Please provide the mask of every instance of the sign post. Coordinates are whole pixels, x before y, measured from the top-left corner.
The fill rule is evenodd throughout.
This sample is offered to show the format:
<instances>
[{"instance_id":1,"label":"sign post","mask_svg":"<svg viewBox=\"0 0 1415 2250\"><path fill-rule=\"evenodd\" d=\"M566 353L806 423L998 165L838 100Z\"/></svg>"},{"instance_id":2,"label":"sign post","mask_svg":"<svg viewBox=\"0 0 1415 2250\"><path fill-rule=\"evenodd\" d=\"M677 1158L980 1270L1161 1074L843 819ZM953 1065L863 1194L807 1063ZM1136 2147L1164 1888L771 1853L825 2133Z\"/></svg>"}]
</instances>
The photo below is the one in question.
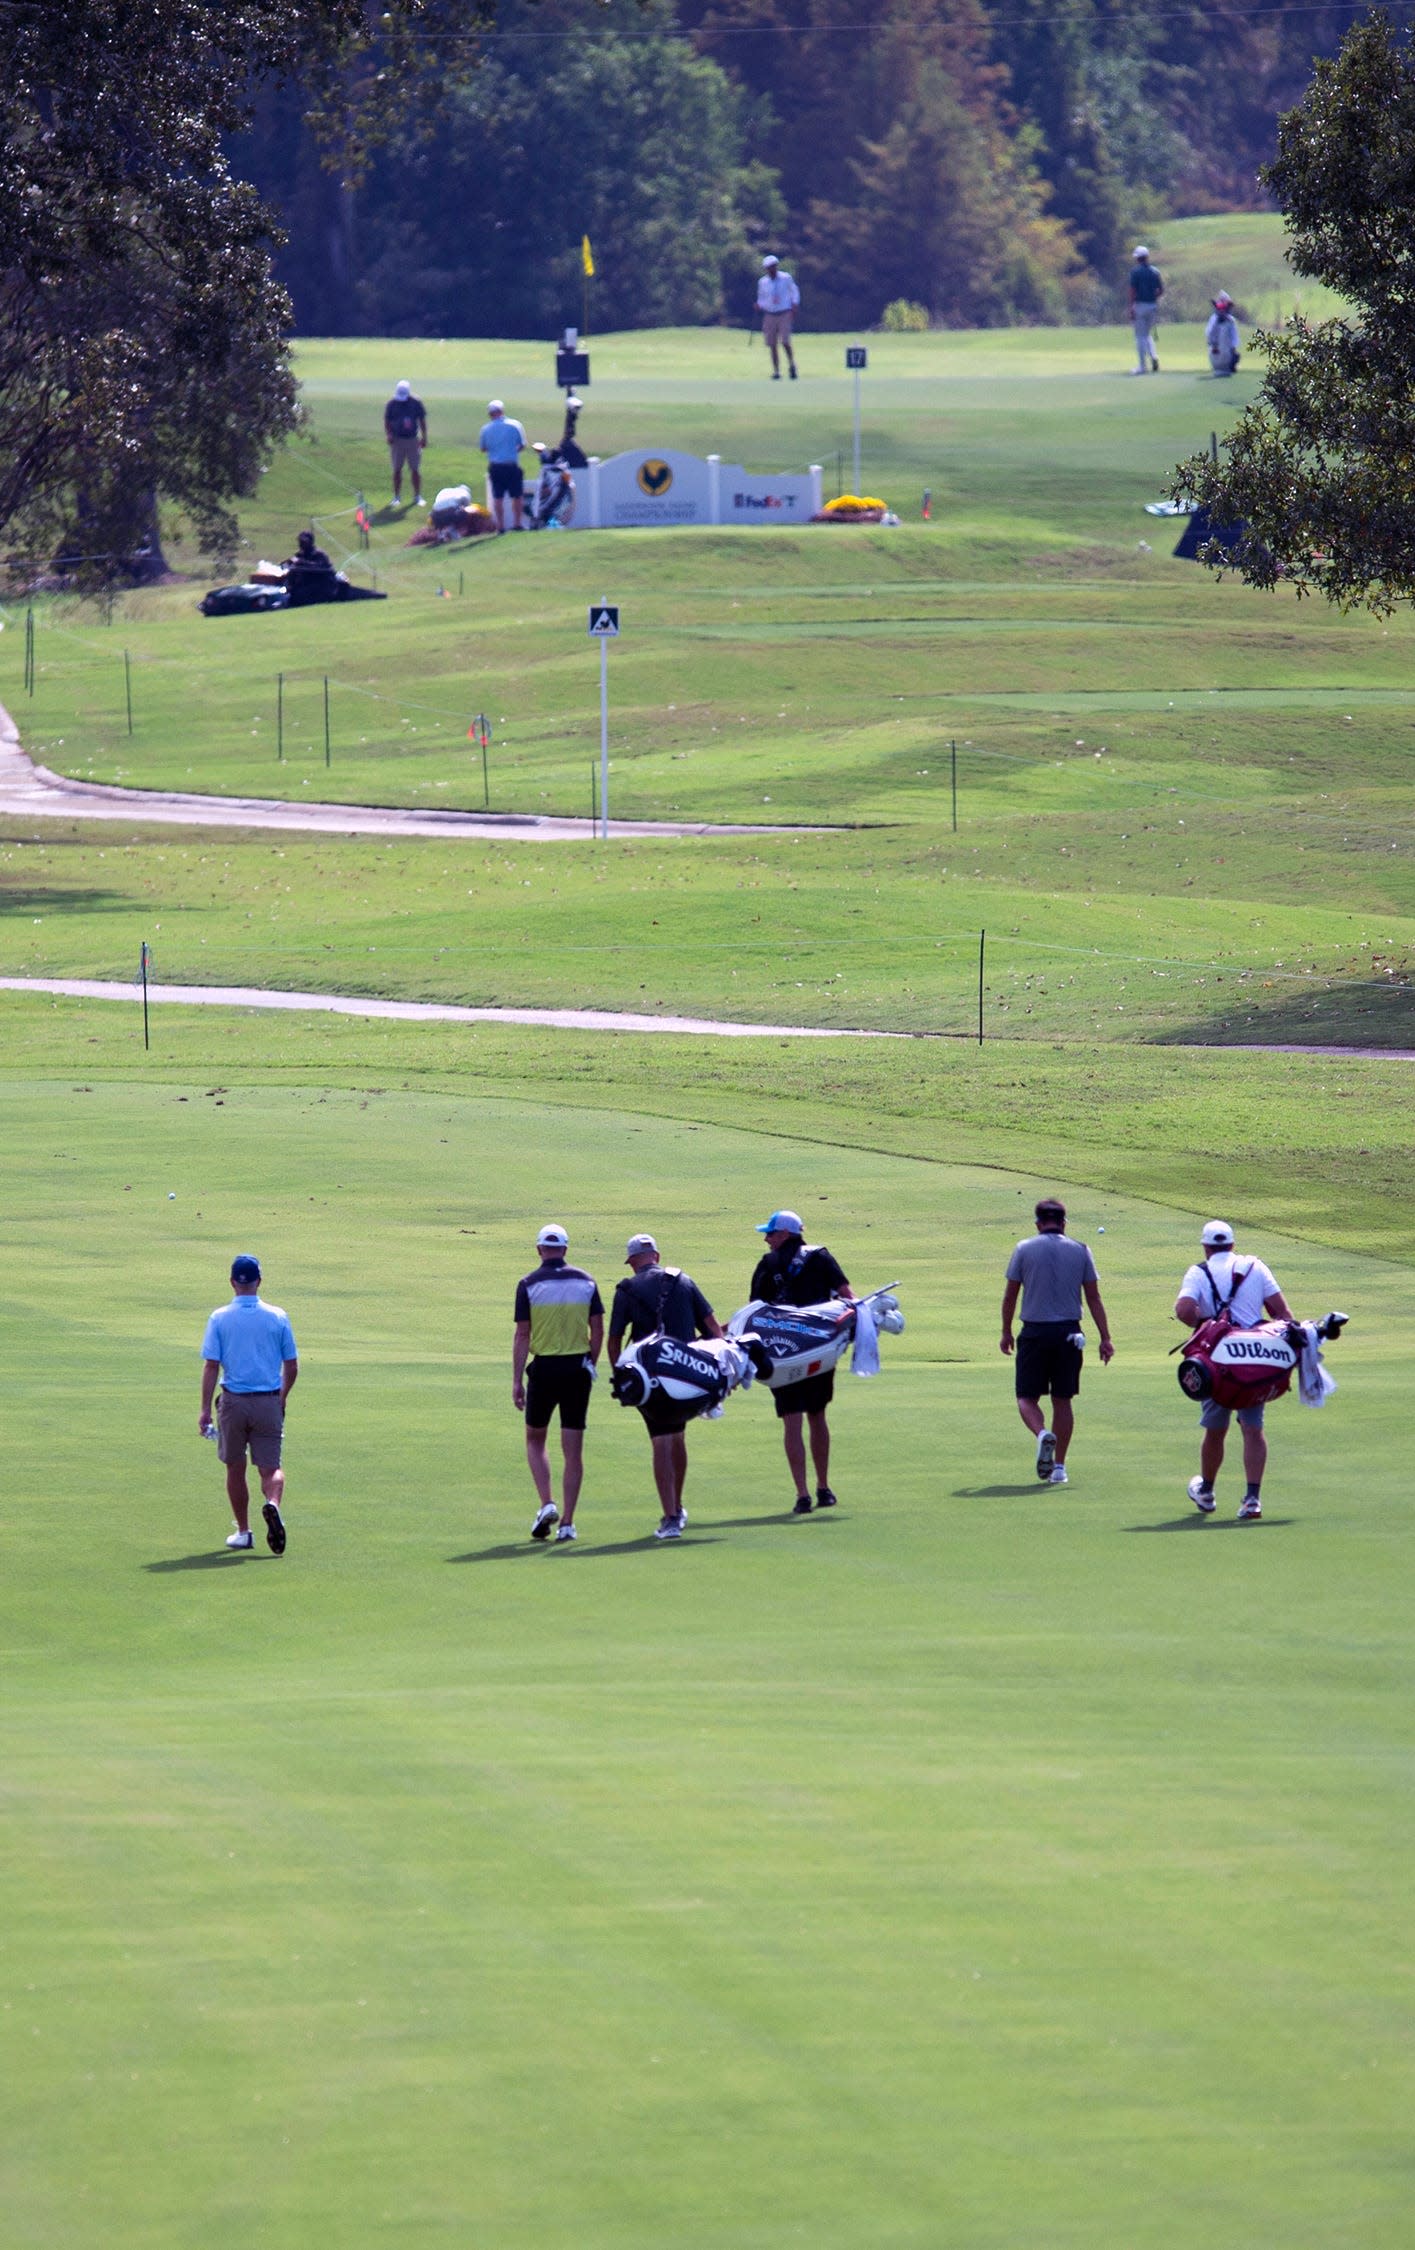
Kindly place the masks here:
<instances>
[{"instance_id":1,"label":"sign post","mask_svg":"<svg viewBox=\"0 0 1415 2250\"><path fill-rule=\"evenodd\" d=\"M868 363L867 348L861 345L853 345L846 348L846 368L853 373L853 492L858 497L861 491L861 376Z\"/></svg>"},{"instance_id":2,"label":"sign post","mask_svg":"<svg viewBox=\"0 0 1415 2250\"><path fill-rule=\"evenodd\" d=\"M600 602L589 606L587 634L600 642L600 691L601 725L600 792L600 838L607 842L609 835L608 786L609 763L608 748L608 687L607 654L609 641L620 634L620 613L618 606Z\"/></svg>"}]
</instances>

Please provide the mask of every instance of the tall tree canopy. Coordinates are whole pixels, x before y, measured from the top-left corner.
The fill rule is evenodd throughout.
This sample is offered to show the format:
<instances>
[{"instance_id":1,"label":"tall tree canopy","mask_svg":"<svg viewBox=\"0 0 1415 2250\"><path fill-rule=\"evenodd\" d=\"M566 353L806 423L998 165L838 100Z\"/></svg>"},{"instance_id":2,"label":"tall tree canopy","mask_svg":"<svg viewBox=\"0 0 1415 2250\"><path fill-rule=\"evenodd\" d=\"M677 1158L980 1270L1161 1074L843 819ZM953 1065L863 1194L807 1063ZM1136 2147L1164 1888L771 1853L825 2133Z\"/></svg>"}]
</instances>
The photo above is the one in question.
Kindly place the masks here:
<instances>
[{"instance_id":1,"label":"tall tree canopy","mask_svg":"<svg viewBox=\"0 0 1415 2250\"><path fill-rule=\"evenodd\" d=\"M1384 11L1349 33L1336 61L1320 63L1307 96L1280 124L1277 157L1264 176L1288 219L1294 268L1342 293L1358 313L1314 325L1298 320L1283 334L1259 339L1268 361L1260 393L1230 432L1220 464L1201 457L1184 465L1175 491L1205 507L1217 524L1247 523L1248 533L1236 554L1237 569L1252 584L1271 587L1281 576L1344 607L1363 603L1384 612L1415 591L1415 64ZM1203 556L1215 567L1234 567L1216 546Z\"/></svg>"},{"instance_id":2,"label":"tall tree canopy","mask_svg":"<svg viewBox=\"0 0 1415 2250\"><path fill-rule=\"evenodd\" d=\"M251 187L232 175L222 141L248 119L253 86L264 76L300 71L326 93L356 98L358 76L340 81L337 68L369 48L361 0L66 0L8 0L0 15L0 412L0 529L20 565L62 544L77 555L81 583L112 583L152 534L161 502L177 503L209 550L219 552L235 536L228 498L249 489L271 449L295 424L297 408L286 348L290 304L269 273L275 222ZM389 0L376 34L389 55L439 13L419 0Z\"/></svg>"}]
</instances>

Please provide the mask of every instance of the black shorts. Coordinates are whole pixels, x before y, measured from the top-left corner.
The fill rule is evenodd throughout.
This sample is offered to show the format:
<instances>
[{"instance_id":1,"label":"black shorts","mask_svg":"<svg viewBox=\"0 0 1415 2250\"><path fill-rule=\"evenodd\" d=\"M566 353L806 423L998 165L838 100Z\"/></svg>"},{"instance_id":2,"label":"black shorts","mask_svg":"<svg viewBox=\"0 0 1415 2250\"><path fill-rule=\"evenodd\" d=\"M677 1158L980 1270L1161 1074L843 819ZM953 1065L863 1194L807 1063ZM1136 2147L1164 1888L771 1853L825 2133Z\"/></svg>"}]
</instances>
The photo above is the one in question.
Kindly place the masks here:
<instances>
[{"instance_id":1,"label":"black shorts","mask_svg":"<svg viewBox=\"0 0 1415 2250\"><path fill-rule=\"evenodd\" d=\"M524 474L519 462L494 463L489 463L489 474L492 492L495 497L521 497L524 490Z\"/></svg>"},{"instance_id":2,"label":"black shorts","mask_svg":"<svg viewBox=\"0 0 1415 2250\"><path fill-rule=\"evenodd\" d=\"M1070 1340L1081 1331L1074 1321L1024 1323L1016 1346L1015 1365L1016 1394L1019 1399L1038 1400L1044 1395L1073 1399L1079 1391L1082 1367L1082 1349Z\"/></svg>"},{"instance_id":3,"label":"black shorts","mask_svg":"<svg viewBox=\"0 0 1415 2250\"><path fill-rule=\"evenodd\" d=\"M558 1408L562 1430L581 1430L585 1428L593 1380L582 1356L556 1355L532 1359L527 1373L525 1419L527 1427L538 1430L546 1429Z\"/></svg>"},{"instance_id":4,"label":"black shorts","mask_svg":"<svg viewBox=\"0 0 1415 2250\"><path fill-rule=\"evenodd\" d=\"M677 1401L669 1401L656 1392L648 1404L638 1408L650 1437L674 1436L682 1434L692 1416Z\"/></svg>"},{"instance_id":5,"label":"black shorts","mask_svg":"<svg viewBox=\"0 0 1415 2250\"><path fill-rule=\"evenodd\" d=\"M833 1398L835 1375L832 1369L772 1391L776 1414L780 1418L799 1413L809 1414L824 1411Z\"/></svg>"}]
</instances>

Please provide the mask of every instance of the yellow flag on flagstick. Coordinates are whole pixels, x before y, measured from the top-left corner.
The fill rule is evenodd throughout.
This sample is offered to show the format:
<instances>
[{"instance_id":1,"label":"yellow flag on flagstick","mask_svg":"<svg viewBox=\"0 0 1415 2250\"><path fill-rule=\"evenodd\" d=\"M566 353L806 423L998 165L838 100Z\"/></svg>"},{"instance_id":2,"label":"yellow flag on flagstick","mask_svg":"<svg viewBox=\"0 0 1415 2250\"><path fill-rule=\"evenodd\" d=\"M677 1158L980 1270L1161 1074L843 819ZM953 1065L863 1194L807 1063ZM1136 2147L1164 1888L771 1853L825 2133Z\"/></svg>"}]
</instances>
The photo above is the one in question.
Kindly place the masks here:
<instances>
[{"instance_id":1,"label":"yellow flag on flagstick","mask_svg":"<svg viewBox=\"0 0 1415 2250\"><path fill-rule=\"evenodd\" d=\"M584 276L588 278L595 276L595 269L590 240L587 233L582 238L582 267Z\"/></svg>"}]
</instances>

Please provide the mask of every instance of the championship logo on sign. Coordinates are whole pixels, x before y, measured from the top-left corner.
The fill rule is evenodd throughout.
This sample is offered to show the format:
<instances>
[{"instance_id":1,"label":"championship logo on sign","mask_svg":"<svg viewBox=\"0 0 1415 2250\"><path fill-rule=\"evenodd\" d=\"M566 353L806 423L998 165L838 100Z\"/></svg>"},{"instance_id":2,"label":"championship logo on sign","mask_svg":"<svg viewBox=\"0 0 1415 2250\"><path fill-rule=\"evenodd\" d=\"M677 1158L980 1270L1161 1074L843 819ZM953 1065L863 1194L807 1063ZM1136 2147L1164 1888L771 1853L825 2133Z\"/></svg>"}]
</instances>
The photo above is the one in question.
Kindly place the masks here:
<instances>
[{"instance_id":1,"label":"championship logo on sign","mask_svg":"<svg viewBox=\"0 0 1415 2250\"><path fill-rule=\"evenodd\" d=\"M637 484L646 495L656 498L666 495L673 483L673 472L668 463L660 459L650 458L642 462L637 473Z\"/></svg>"}]
</instances>

